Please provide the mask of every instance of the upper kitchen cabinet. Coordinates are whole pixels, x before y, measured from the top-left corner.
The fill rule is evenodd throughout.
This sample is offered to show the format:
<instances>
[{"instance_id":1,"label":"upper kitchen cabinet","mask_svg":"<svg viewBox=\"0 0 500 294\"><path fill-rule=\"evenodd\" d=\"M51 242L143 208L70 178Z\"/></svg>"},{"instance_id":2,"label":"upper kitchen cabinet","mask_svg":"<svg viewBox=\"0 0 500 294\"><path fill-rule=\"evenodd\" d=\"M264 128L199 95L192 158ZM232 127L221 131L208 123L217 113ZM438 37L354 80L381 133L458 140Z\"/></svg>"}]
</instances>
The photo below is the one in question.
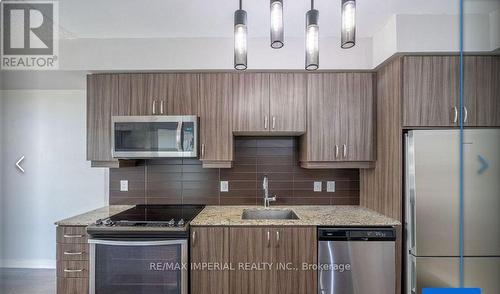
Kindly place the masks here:
<instances>
[{"instance_id":1,"label":"upper kitchen cabinet","mask_svg":"<svg viewBox=\"0 0 500 294\"><path fill-rule=\"evenodd\" d=\"M128 115L130 112L130 76L126 74L93 74L87 76L87 160L91 161L91 166L110 167L118 167L120 163L117 159L112 158L111 151L111 117L114 115Z\"/></svg>"},{"instance_id":2,"label":"upper kitchen cabinet","mask_svg":"<svg viewBox=\"0 0 500 294\"><path fill-rule=\"evenodd\" d=\"M440 127L453 126L457 125L459 117L459 105L458 101L459 89L459 60L458 56L408 56L403 58L403 126L408 127Z\"/></svg>"},{"instance_id":3,"label":"upper kitchen cabinet","mask_svg":"<svg viewBox=\"0 0 500 294\"><path fill-rule=\"evenodd\" d=\"M296 73L246 73L234 75L233 90L233 132L237 135L298 135L305 133L306 117L306 80L304 74Z\"/></svg>"},{"instance_id":4,"label":"upper kitchen cabinet","mask_svg":"<svg viewBox=\"0 0 500 294\"><path fill-rule=\"evenodd\" d=\"M275 134L282 133L288 135L296 135L305 133L306 129L306 78L305 74L295 73L275 73L270 75L270 125L269 130Z\"/></svg>"},{"instance_id":5,"label":"upper kitchen cabinet","mask_svg":"<svg viewBox=\"0 0 500 294\"><path fill-rule=\"evenodd\" d=\"M460 60L458 56L408 56L403 58L403 127L457 127L460 123ZM494 81L499 79L500 73L500 56L464 56L464 92L462 120L465 127L491 127L500 126L500 103L498 103L498 97L500 93L500 85Z\"/></svg>"},{"instance_id":6,"label":"upper kitchen cabinet","mask_svg":"<svg viewBox=\"0 0 500 294\"><path fill-rule=\"evenodd\" d=\"M301 138L300 158L301 166L305 168L371 168L375 159L374 149L374 73L322 73L308 75L307 84L307 131Z\"/></svg>"},{"instance_id":7,"label":"upper kitchen cabinet","mask_svg":"<svg viewBox=\"0 0 500 294\"><path fill-rule=\"evenodd\" d=\"M199 105L200 129L200 159L203 163L203 167L228 168L232 167L233 153L232 116L232 74L224 73L212 73L210 74L200 74L200 93L198 107Z\"/></svg>"},{"instance_id":8,"label":"upper kitchen cabinet","mask_svg":"<svg viewBox=\"0 0 500 294\"><path fill-rule=\"evenodd\" d=\"M263 73L242 73L233 75L233 111L232 115L233 131L236 135L253 134L260 134L269 131L269 74Z\"/></svg>"},{"instance_id":9,"label":"upper kitchen cabinet","mask_svg":"<svg viewBox=\"0 0 500 294\"><path fill-rule=\"evenodd\" d=\"M199 94L199 75L183 73L177 74L167 74L160 73L156 74L131 74L131 111L130 115L197 115L197 106Z\"/></svg>"},{"instance_id":10,"label":"upper kitchen cabinet","mask_svg":"<svg viewBox=\"0 0 500 294\"><path fill-rule=\"evenodd\" d=\"M500 81L500 56L464 56L464 114L463 118L465 126L492 127L496 127L500 126L500 84L497 82Z\"/></svg>"}]
</instances>

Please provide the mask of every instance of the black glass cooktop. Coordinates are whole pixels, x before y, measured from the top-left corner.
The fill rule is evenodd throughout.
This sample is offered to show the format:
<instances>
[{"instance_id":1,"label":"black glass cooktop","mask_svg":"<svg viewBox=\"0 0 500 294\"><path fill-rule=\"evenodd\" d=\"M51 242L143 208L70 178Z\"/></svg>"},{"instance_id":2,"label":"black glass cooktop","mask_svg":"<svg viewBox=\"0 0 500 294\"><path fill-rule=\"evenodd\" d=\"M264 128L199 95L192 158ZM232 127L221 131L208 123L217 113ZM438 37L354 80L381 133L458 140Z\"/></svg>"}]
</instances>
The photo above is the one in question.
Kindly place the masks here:
<instances>
[{"instance_id":1,"label":"black glass cooktop","mask_svg":"<svg viewBox=\"0 0 500 294\"><path fill-rule=\"evenodd\" d=\"M114 222L146 223L164 222L168 222L172 220L176 222L183 220L183 222L189 222L204 209L204 205L138 205L135 207L114 215L110 219Z\"/></svg>"}]
</instances>

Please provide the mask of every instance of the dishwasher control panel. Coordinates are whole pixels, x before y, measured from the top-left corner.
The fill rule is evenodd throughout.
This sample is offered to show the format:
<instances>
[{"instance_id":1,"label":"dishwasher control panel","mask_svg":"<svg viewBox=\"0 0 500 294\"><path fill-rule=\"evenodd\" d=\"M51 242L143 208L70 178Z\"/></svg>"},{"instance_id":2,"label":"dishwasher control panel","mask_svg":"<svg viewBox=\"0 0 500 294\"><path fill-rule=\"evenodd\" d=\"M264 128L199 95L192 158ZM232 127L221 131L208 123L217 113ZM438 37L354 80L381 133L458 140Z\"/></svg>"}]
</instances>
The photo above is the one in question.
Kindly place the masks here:
<instances>
[{"instance_id":1,"label":"dishwasher control panel","mask_svg":"<svg viewBox=\"0 0 500 294\"><path fill-rule=\"evenodd\" d=\"M318 228L318 239L321 241L332 241L336 240L341 241L341 240L348 241L394 241L396 237L394 228L390 227L386 228Z\"/></svg>"}]
</instances>

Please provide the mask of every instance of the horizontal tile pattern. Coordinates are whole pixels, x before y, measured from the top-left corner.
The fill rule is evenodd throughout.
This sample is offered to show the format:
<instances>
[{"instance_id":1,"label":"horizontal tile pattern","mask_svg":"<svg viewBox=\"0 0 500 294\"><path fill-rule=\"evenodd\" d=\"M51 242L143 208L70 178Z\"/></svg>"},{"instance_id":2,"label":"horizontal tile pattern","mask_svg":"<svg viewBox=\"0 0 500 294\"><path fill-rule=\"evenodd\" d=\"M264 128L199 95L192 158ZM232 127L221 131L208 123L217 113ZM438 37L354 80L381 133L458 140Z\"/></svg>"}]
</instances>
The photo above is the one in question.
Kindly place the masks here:
<instances>
[{"instance_id":1,"label":"horizontal tile pattern","mask_svg":"<svg viewBox=\"0 0 500 294\"><path fill-rule=\"evenodd\" d=\"M353 169L308 170L300 168L298 161L297 139L293 137L236 137L234 145L235 149L233 169L203 169L200 161L193 159L173 159L147 160L141 166L111 169L110 178L110 204L131 204L135 203L160 204L196 204L219 205L250 205L261 204L263 195L262 182L264 175L268 175L270 192L277 195L276 204L287 205L359 205L359 170ZM121 179L129 179L129 192L119 192L119 183ZM219 180L229 180L229 192L219 192ZM336 180L336 192L326 192L326 180ZM313 192L313 181L322 181L323 190L319 192Z\"/></svg>"}]
</instances>

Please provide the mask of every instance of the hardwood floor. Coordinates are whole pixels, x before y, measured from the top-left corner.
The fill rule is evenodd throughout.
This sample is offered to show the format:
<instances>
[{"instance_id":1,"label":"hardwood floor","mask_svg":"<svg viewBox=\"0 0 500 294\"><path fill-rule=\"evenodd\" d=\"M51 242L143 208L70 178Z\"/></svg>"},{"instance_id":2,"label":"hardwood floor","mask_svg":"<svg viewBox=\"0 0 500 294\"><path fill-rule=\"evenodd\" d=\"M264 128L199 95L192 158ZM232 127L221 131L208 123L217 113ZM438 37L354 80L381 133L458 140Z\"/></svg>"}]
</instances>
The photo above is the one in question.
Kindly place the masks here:
<instances>
[{"instance_id":1,"label":"hardwood floor","mask_svg":"<svg viewBox=\"0 0 500 294\"><path fill-rule=\"evenodd\" d=\"M55 269L22 269L0 268L0 293L5 294L56 294L56 273Z\"/></svg>"}]
</instances>

